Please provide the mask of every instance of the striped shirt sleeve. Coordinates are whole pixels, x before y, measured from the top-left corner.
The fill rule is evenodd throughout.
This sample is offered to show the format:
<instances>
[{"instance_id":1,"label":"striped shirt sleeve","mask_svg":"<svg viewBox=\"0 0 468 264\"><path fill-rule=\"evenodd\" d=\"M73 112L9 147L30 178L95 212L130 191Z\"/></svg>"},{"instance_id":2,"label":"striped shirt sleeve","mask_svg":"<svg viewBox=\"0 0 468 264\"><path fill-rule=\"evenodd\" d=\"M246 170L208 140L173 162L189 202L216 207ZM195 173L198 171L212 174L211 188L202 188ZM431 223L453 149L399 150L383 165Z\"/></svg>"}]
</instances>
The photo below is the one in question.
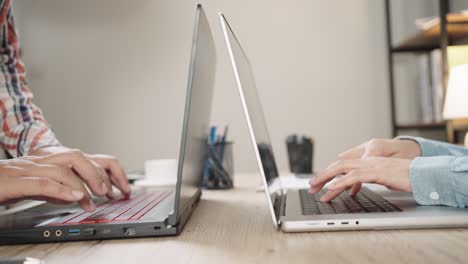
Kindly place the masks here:
<instances>
[{"instance_id":1,"label":"striped shirt sleeve","mask_svg":"<svg viewBox=\"0 0 468 264\"><path fill-rule=\"evenodd\" d=\"M0 0L0 73L0 147L7 151L13 157L27 155L34 150L48 146L56 146L60 144L51 130L40 109L32 103L33 95L27 85L25 67L20 57L19 46L19 42L16 30L11 4L11 0Z\"/></svg>"}]
</instances>

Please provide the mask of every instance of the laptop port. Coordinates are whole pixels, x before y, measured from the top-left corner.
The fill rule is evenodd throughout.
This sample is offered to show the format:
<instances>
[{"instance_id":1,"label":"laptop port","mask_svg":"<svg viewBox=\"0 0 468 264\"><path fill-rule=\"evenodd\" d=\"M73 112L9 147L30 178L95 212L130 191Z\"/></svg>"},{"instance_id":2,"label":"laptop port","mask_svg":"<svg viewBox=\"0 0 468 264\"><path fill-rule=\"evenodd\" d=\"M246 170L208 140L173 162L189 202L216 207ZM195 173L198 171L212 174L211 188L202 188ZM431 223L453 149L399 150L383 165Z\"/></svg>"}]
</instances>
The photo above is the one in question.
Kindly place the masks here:
<instances>
[{"instance_id":1,"label":"laptop port","mask_svg":"<svg viewBox=\"0 0 468 264\"><path fill-rule=\"evenodd\" d=\"M341 224L346 225L350 224L348 223L350 222L341 222Z\"/></svg>"},{"instance_id":2,"label":"laptop port","mask_svg":"<svg viewBox=\"0 0 468 264\"><path fill-rule=\"evenodd\" d=\"M80 235L80 229L68 229L68 234L69 236L73 236Z\"/></svg>"},{"instance_id":3,"label":"laptop port","mask_svg":"<svg viewBox=\"0 0 468 264\"><path fill-rule=\"evenodd\" d=\"M155 225L154 230L161 230L161 226L156 226Z\"/></svg>"},{"instance_id":4,"label":"laptop port","mask_svg":"<svg viewBox=\"0 0 468 264\"><path fill-rule=\"evenodd\" d=\"M43 236L47 238L48 237L50 237L51 233L49 230L45 230L43 233Z\"/></svg>"},{"instance_id":5,"label":"laptop port","mask_svg":"<svg viewBox=\"0 0 468 264\"><path fill-rule=\"evenodd\" d=\"M60 237L62 235L62 231L59 229L55 231L55 235L56 237Z\"/></svg>"},{"instance_id":6,"label":"laptop port","mask_svg":"<svg viewBox=\"0 0 468 264\"><path fill-rule=\"evenodd\" d=\"M136 230L133 228L123 228L123 232L125 236L135 236L136 234Z\"/></svg>"},{"instance_id":7,"label":"laptop port","mask_svg":"<svg viewBox=\"0 0 468 264\"><path fill-rule=\"evenodd\" d=\"M327 225L334 225L336 223L332 222L328 222Z\"/></svg>"},{"instance_id":8,"label":"laptop port","mask_svg":"<svg viewBox=\"0 0 468 264\"><path fill-rule=\"evenodd\" d=\"M96 229L94 228L86 228L81 230L81 234L87 236L92 236L96 235Z\"/></svg>"}]
</instances>

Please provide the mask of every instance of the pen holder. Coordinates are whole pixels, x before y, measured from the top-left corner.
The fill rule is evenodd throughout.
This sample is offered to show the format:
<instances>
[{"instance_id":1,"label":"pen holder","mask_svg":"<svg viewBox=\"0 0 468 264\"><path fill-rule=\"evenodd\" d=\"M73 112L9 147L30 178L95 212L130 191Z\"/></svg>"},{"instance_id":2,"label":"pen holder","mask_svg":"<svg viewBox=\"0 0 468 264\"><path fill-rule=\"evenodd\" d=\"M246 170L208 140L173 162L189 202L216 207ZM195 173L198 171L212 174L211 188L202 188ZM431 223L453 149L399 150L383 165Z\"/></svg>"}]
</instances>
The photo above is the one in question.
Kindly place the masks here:
<instances>
[{"instance_id":1,"label":"pen holder","mask_svg":"<svg viewBox=\"0 0 468 264\"><path fill-rule=\"evenodd\" d=\"M291 135L287 138L286 142L289 160L290 169L292 173L299 174L311 174L313 171L313 156L314 142L312 138L304 136Z\"/></svg>"},{"instance_id":2,"label":"pen holder","mask_svg":"<svg viewBox=\"0 0 468 264\"><path fill-rule=\"evenodd\" d=\"M206 189L229 189L233 187L233 182L232 177L234 172L233 155L233 142L228 142L222 143L218 142L213 144L207 144L208 151L204 166L203 175L202 186Z\"/></svg>"}]
</instances>

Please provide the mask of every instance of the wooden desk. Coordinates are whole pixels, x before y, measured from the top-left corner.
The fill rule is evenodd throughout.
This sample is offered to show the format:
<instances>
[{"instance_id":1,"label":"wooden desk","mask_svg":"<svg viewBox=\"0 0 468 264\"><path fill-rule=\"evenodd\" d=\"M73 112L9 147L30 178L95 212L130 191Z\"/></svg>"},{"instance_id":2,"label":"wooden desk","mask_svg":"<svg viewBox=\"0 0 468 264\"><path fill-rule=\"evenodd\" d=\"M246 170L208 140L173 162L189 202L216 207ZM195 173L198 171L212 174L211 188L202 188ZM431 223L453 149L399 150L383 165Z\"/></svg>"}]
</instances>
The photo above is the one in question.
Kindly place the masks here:
<instances>
[{"instance_id":1,"label":"wooden desk","mask_svg":"<svg viewBox=\"0 0 468 264\"><path fill-rule=\"evenodd\" d=\"M83 263L212 263L378 263L454 263L468 262L468 229L414 230L390 231L375 231L308 233L288 234L276 231L273 227L268 211L264 193L254 192L260 179L254 175L239 175L235 178L237 188L229 191L205 191L201 203L179 237L116 240L30 245L8 246L0 247L0 257L28 256L44 259L47 264L58 263L62 264Z\"/></svg>"}]
</instances>

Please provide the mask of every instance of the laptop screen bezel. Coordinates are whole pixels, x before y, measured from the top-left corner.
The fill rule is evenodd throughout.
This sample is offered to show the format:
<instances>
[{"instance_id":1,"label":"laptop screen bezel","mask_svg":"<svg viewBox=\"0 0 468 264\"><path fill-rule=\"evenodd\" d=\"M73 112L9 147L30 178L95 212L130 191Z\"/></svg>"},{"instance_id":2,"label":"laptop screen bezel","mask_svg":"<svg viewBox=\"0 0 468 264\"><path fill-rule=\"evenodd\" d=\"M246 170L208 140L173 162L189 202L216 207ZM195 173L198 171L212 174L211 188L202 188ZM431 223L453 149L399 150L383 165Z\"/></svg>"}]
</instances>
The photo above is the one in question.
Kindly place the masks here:
<instances>
[{"instance_id":1,"label":"laptop screen bezel","mask_svg":"<svg viewBox=\"0 0 468 264\"><path fill-rule=\"evenodd\" d=\"M264 190L267 198L269 210L273 221L273 225L277 228L279 227L279 214L275 212L274 202L272 198L271 194L269 190L269 184L263 166L261 157L257 145L257 141L252 124L252 122L247 105L236 61L232 48L231 39L230 41L228 29L232 35L237 43L245 59L249 65L251 71L250 63L241 45L229 24L223 13L219 13L219 16L223 33L228 51L236 83L241 101L243 110L246 120L250 135L251 141L255 154L258 167L262 180L264 186ZM278 180L277 185L279 186L278 191L282 192L283 190Z\"/></svg>"}]
</instances>

